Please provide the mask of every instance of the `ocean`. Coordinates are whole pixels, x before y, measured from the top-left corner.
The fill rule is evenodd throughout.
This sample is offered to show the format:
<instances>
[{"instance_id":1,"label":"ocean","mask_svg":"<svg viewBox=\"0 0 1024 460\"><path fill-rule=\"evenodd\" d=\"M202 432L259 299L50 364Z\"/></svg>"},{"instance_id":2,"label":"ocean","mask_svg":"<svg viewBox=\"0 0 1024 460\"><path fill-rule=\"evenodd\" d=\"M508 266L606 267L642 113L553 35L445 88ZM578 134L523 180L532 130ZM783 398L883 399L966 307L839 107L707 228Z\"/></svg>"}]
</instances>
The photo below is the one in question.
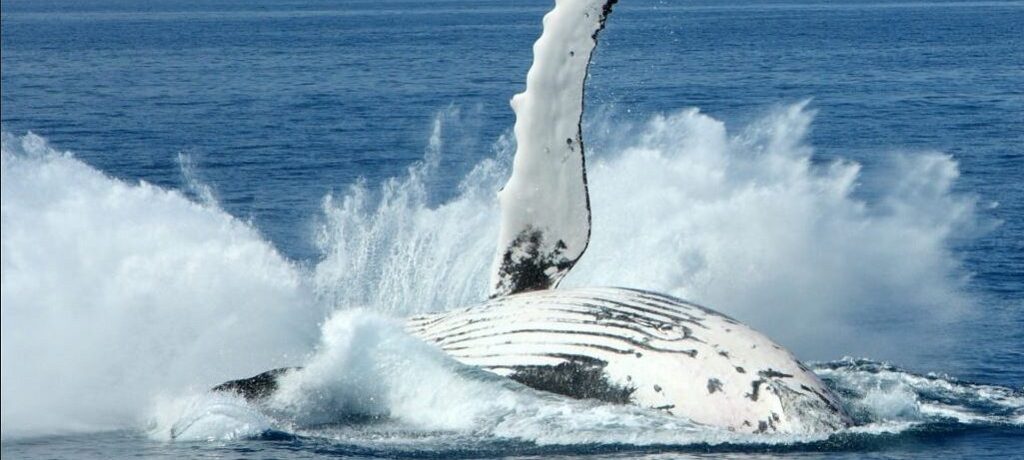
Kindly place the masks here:
<instances>
[{"instance_id":1,"label":"ocean","mask_svg":"<svg viewBox=\"0 0 1024 460\"><path fill-rule=\"evenodd\" d=\"M737 435L636 409L551 396L461 366L403 331L401 317L471 305L485 298L500 218L495 194L507 178L515 145L510 97L522 90L549 1L455 1L3 0L0 14L2 98L2 454L4 458L375 458L586 457L701 458L1022 458L1024 434L1024 2L784 1L693 2L621 0L601 35L587 79L583 124L593 216L591 244L564 286L612 285L655 290L707 305L754 327L793 351L839 395L858 426L830 435ZM296 364L326 369L270 410L207 389L222 382Z\"/></svg>"}]
</instances>

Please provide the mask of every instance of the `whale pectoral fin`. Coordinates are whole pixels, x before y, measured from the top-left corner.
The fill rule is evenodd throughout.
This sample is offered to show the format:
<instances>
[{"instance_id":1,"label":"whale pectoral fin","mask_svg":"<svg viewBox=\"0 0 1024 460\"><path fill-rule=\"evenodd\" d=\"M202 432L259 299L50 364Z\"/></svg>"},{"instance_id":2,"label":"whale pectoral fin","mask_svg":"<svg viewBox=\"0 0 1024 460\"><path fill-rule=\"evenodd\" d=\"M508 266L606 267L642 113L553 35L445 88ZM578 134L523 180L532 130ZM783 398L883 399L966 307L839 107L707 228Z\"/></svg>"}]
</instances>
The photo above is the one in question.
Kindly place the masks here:
<instances>
[{"instance_id":1,"label":"whale pectoral fin","mask_svg":"<svg viewBox=\"0 0 1024 460\"><path fill-rule=\"evenodd\" d=\"M517 145L511 176L499 195L502 219L497 256L492 273L490 297L555 287L583 254L589 241L591 217L587 186L581 122L585 81L590 60L598 35L615 0L558 0L554 9L545 16L543 33L534 46L534 60L527 77L527 89L513 98L511 104L516 114L515 133Z\"/></svg>"}]
</instances>

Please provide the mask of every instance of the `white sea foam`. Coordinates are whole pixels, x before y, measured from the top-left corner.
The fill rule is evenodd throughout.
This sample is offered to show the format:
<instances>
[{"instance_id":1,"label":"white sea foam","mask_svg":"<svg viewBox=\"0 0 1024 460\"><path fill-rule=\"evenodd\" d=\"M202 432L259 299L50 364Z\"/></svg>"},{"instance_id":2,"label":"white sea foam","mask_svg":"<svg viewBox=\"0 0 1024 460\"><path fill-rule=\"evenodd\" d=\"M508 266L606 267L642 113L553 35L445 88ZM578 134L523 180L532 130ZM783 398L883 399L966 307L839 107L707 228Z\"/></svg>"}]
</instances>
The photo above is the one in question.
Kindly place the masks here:
<instances>
[{"instance_id":1,"label":"white sea foam","mask_svg":"<svg viewBox=\"0 0 1024 460\"><path fill-rule=\"evenodd\" d=\"M848 352L888 358L914 358L898 352L893 342L912 352L923 337L906 330L922 331L953 319L970 304L962 290L963 276L950 240L974 229L974 199L951 192L958 165L949 156L933 152L889 155L880 177L867 178L878 185L872 203L856 197L859 185L864 179L860 164L844 160L816 166L807 137L814 114L804 103L779 108L736 133L728 133L723 122L691 109L657 116L631 130L627 123L597 124L592 173L594 232L590 250L566 283L574 285L624 285L671 293L728 313L775 338L805 359L828 359ZM600 145L610 137L621 147L605 151ZM937 347L936 337L926 337L929 347Z\"/></svg>"},{"instance_id":2,"label":"white sea foam","mask_svg":"<svg viewBox=\"0 0 1024 460\"><path fill-rule=\"evenodd\" d=\"M909 372L889 364L847 357L842 360L812 366L816 373L828 381L830 385L844 395L845 403L855 418L863 425L883 427L895 424L918 424L933 421L953 421L966 424L975 423L993 423L1024 426L1024 392L1000 386L962 382L944 375L922 375Z\"/></svg>"},{"instance_id":3,"label":"white sea foam","mask_svg":"<svg viewBox=\"0 0 1024 460\"><path fill-rule=\"evenodd\" d=\"M276 421L263 413L256 407L251 405L240 396L231 393L209 392L203 391L197 393L181 396L158 398L152 409L152 414L148 430L154 439L186 441L220 441L244 439L258 436L277 427Z\"/></svg>"},{"instance_id":4,"label":"white sea foam","mask_svg":"<svg viewBox=\"0 0 1024 460\"><path fill-rule=\"evenodd\" d=\"M302 275L252 228L215 208L191 202L178 193L143 183L131 184L110 178L69 155L50 148L42 138L31 134L19 137L4 133L2 147L2 404L3 436L135 426L148 415L146 408L157 393L177 393L190 386L208 387L226 379L301 360L316 340L316 323L320 317Z\"/></svg>"}]
</instances>

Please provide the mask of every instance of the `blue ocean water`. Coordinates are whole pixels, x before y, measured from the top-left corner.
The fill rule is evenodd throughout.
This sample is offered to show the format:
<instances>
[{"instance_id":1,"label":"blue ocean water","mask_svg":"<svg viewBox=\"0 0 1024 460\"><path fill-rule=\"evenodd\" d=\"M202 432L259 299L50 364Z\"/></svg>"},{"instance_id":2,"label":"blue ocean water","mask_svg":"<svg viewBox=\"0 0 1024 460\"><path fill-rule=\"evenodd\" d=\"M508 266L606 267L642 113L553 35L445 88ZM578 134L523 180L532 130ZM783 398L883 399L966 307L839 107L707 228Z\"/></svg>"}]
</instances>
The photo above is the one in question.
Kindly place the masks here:
<instances>
[{"instance_id":1,"label":"blue ocean water","mask_svg":"<svg viewBox=\"0 0 1024 460\"><path fill-rule=\"evenodd\" d=\"M617 284L665 291L712 306L746 321L792 349L844 395L865 427L825 439L725 439L709 433L677 434L653 421L561 401L551 404L431 367L401 364L425 356L388 325L386 317L462 306L482 297L496 233L494 194L507 174L513 116L507 100L521 90L548 2L528 2L16 1L2 2L3 256L3 456L14 458L165 456L312 457L666 456L767 457L1014 457L1024 445L1024 2L620 2L601 37L588 80L584 132L593 161L594 242L569 284ZM275 366L336 358L341 379L314 393L326 410L278 416L206 397L203 388ZM198 419L193 440L168 440L169 431Z\"/></svg>"}]
</instances>

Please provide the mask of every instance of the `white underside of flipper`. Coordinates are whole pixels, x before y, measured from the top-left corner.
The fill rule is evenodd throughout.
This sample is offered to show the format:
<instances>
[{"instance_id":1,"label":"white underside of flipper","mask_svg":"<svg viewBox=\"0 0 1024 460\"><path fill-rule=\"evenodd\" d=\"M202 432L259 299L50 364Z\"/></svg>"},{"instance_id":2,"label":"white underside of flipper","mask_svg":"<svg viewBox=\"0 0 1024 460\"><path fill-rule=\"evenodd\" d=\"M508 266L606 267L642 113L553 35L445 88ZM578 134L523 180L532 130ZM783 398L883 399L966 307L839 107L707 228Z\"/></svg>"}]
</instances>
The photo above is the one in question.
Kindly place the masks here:
<instances>
[{"instance_id":1,"label":"white underside of flipper","mask_svg":"<svg viewBox=\"0 0 1024 460\"><path fill-rule=\"evenodd\" d=\"M845 426L850 422L840 405L819 379L787 351L763 335L723 315L677 299L648 292L616 288L587 288L539 291L493 299L481 305L440 314L411 318L407 326L411 333L438 346L463 364L478 366L536 388L579 398L591 398L658 409L701 423L740 432L803 433L828 432Z\"/></svg>"},{"instance_id":2,"label":"white underside of flipper","mask_svg":"<svg viewBox=\"0 0 1024 460\"><path fill-rule=\"evenodd\" d=\"M590 211L586 180L583 145L580 124L583 108L584 85L591 56L599 32L614 0L557 0L555 8L545 16L543 34L533 46L534 60L527 77L526 90L512 98L511 104L516 114L515 135L517 146L511 176L499 195L502 216L497 255L491 281L491 297L555 287L587 248L590 232Z\"/></svg>"}]
</instances>

